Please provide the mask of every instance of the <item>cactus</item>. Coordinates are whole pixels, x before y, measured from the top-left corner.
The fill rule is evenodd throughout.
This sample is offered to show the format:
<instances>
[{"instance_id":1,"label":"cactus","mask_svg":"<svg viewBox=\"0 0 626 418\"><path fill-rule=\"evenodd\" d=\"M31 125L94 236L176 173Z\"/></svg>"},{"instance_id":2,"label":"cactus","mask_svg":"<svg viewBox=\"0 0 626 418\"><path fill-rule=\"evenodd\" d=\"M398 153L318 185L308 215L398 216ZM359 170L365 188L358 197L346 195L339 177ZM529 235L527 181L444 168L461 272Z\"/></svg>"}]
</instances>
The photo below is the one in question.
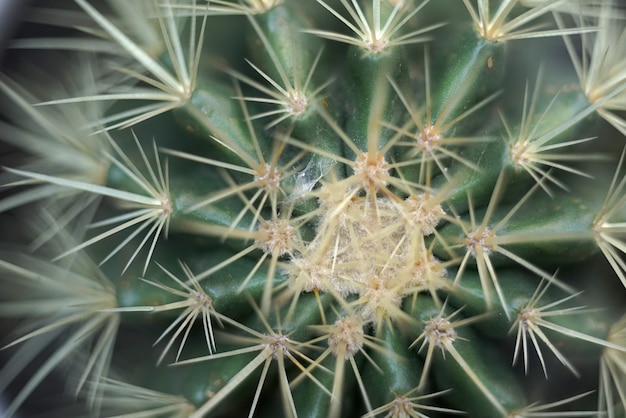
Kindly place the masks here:
<instances>
[{"instance_id":1,"label":"cactus","mask_svg":"<svg viewBox=\"0 0 626 418\"><path fill-rule=\"evenodd\" d=\"M473 417L626 416L626 172L622 144L626 133L625 10L611 0L226 0L102 1L76 0L29 11L27 17L53 31L53 35L16 37L12 57L32 57L28 50L62 59L59 70L25 64L0 76L2 140L15 150L1 177L7 191L0 201L4 245L0 255L0 314L11 329L1 342L5 361L0 370L0 390L9 400L6 418L37 404L41 392L64 400L58 415L150 417L276 416L303 417L435 417L462 414ZM69 383L49 384L56 375Z\"/></svg>"}]
</instances>

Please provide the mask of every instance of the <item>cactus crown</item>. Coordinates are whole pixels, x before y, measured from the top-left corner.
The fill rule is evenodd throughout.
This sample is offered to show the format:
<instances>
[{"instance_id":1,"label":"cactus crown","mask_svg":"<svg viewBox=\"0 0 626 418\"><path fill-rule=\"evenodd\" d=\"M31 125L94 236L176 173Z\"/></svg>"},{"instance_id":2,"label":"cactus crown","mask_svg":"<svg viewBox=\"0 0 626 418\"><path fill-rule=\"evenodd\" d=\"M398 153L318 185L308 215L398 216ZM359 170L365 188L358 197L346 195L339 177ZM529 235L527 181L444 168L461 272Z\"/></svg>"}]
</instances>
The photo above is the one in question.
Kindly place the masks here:
<instances>
[{"instance_id":1,"label":"cactus crown","mask_svg":"<svg viewBox=\"0 0 626 418\"><path fill-rule=\"evenodd\" d=\"M0 202L1 219L20 219L15 238L5 233L7 249L0 254L1 316L10 319L12 333L3 347L14 351L0 371L0 389L11 394L7 417L29 406L29 397L56 372L77 376L71 385L85 415L204 417L236 414L335 417L346 416L433 417L464 413L476 417L575 416L623 416L626 411L626 349L623 305L626 285L626 204L623 153L611 175L602 170L607 154L623 147L626 80L623 69L624 10L610 0L501 1L336 0L156 1L76 0L67 8L29 10L40 24L61 26L62 37L15 39L16 58L26 49L53 50L70 58L66 69L43 80L8 72L0 77L2 139L21 154L6 163L2 181L11 190ZM547 377L564 369L580 380L567 394L550 392ZM600 376L594 396L586 384L590 367ZM31 371L27 364L37 357L43 366ZM22 374L28 383L16 388L15 376Z\"/></svg>"}]
</instances>

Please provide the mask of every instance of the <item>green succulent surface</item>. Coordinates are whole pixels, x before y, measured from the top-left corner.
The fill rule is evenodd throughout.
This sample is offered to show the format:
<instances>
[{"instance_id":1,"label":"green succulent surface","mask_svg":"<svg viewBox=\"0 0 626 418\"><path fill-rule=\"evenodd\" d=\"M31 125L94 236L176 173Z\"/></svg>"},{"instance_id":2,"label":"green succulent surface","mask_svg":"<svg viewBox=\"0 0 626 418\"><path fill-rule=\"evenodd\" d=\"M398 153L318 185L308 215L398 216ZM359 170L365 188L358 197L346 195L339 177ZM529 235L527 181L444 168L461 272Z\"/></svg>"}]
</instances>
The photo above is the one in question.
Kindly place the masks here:
<instances>
[{"instance_id":1,"label":"green succulent surface","mask_svg":"<svg viewBox=\"0 0 626 418\"><path fill-rule=\"evenodd\" d=\"M34 5L24 18L36 30L17 37L8 46L15 61L0 78L0 138L12 152L3 156L0 257L0 316L3 325L0 393L8 401L3 417L26 415L46 397L61 400L44 416L157 417L494 417L626 417L626 173L623 148L626 135L626 8L610 0L68 0Z\"/></svg>"}]
</instances>

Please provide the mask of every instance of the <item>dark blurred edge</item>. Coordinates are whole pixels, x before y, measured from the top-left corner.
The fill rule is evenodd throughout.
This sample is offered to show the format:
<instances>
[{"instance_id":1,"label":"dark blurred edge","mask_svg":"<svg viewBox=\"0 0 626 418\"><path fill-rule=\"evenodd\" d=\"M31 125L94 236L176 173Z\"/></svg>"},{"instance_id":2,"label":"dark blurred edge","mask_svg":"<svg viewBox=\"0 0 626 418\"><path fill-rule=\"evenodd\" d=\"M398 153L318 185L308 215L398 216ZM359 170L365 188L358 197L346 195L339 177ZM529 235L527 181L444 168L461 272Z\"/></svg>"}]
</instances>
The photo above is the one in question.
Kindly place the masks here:
<instances>
[{"instance_id":1,"label":"dark blurred edge","mask_svg":"<svg viewBox=\"0 0 626 418\"><path fill-rule=\"evenodd\" d=\"M31 0L0 0L0 68L2 68L5 63L4 62L6 48L5 47L7 40L11 38L17 29L21 20L20 17L24 9L30 4Z\"/></svg>"},{"instance_id":2,"label":"dark blurred edge","mask_svg":"<svg viewBox=\"0 0 626 418\"><path fill-rule=\"evenodd\" d=\"M18 29L22 20L22 16L24 11L31 2L31 0L0 0L0 73L7 64L6 59L7 42L11 39ZM4 410L6 407L6 400L4 397L6 393L0 395L0 417L4 415ZM9 358L8 352L0 356L0 369L4 366L4 362ZM1 334L4 335L6 330L0 328ZM1 235L5 231L0 231Z\"/></svg>"}]
</instances>

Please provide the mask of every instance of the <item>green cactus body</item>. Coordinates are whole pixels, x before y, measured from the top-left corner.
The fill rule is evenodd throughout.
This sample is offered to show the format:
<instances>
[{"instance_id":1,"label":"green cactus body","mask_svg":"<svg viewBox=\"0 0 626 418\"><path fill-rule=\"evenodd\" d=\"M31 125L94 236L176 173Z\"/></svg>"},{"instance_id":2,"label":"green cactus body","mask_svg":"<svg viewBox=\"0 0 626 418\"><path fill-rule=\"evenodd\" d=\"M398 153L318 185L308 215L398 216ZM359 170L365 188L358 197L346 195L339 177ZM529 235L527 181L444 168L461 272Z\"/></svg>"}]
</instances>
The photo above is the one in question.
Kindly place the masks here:
<instances>
[{"instance_id":1,"label":"green cactus body","mask_svg":"<svg viewBox=\"0 0 626 418\"><path fill-rule=\"evenodd\" d=\"M0 201L0 220L14 223L0 255L0 314L9 326L0 376L0 392L8 394L7 417L31 413L36 389L60 392L47 381L56 374L69 376L73 405L60 407L60 416L192 417L261 416L312 417L437 417L626 416L626 310L626 179L620 152L625 134L624 10L610 0L436 0L395 0L101 1L75 0L56 9L30 9L34 21L63 27L63 38L17 38L13 44L17 58L25 49L60 50L70 58L62 72L38 78L8 71L0 77L2 139L21 156L6 161L2 181L8 192ZM571 56L549 65L556 54Z\"/></svg>"}]
</instances>

